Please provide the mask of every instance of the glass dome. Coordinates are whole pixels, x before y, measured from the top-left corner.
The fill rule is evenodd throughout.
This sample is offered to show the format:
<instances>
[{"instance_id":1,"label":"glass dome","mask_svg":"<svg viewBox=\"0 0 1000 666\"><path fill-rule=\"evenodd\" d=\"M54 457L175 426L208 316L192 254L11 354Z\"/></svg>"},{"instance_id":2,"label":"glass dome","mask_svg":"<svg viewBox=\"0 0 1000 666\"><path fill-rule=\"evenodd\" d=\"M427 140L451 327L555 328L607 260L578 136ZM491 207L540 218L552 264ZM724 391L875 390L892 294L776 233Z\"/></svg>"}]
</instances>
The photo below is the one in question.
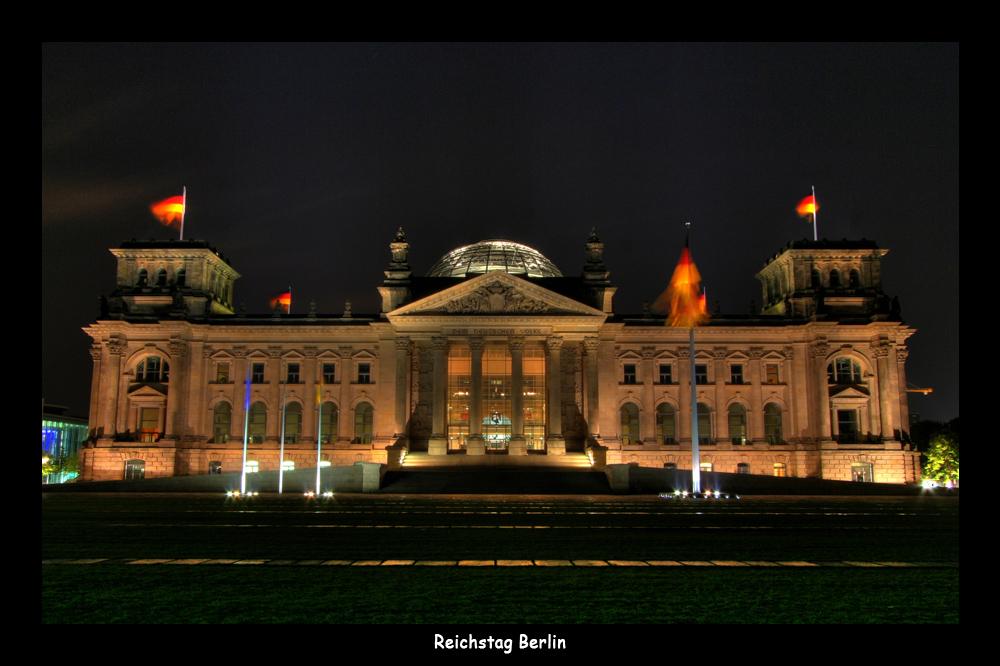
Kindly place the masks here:
<instances>
[{"instance_id":1,"label":"glass dome","mask_svg":"<svg viewBox=\"0 0 1000 666\"><path fill-rule=\"evenodd\" d=\"M427 277L468 277L499 270L511 274L532 277L562 277L561 272L551 261L534 249L524 245L504 240L487 240L453 250L437 261L427 273Z\"/></svg>"}]
</instances>

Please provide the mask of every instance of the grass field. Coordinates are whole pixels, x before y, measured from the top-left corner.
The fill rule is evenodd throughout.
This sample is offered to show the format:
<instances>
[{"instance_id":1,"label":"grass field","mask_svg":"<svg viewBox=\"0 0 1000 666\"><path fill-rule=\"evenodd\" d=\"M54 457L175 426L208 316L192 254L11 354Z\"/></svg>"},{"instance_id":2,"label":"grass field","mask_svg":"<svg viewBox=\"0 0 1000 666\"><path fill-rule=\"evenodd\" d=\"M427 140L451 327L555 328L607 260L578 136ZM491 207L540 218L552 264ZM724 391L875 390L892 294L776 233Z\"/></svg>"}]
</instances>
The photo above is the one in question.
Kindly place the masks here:
<instances>
[{"instance_id":1,"label":"grass field","mask_svg":"<svg viewBox=\"0 0 1000 666\"><path fill-rule=\"evenodd\" d=\"M117 558L101 564L42 564L42 622L216 623L271 622L490 624L722 622L726 623L809 622L958 622L958 500L926 498L898 499L783 498L713 502L674 502L649 498L398 498L354 496L321 502L283 496L236 502L205 496L58 496L43 496L43 562L63 558ZM408 566L128 565L131 558L217 558L320 561L461 560L804 561L826 565L814 567L697 566L509 567ZM863 561L923 565L867 567L833 563Z\"/></svg>"}]
</instances>

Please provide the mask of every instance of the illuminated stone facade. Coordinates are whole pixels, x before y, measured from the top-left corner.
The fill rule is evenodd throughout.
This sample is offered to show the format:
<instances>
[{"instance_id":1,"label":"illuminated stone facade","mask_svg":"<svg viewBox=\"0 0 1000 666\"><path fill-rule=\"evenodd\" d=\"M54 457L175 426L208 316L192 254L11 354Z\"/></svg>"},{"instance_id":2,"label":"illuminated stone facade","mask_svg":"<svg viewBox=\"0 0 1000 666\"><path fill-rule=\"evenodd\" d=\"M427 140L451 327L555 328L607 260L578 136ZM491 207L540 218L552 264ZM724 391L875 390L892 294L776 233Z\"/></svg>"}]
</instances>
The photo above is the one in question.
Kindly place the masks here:
<instances>
[{"instance_id":1,"label":"illuminated stone facade","mask_svg":"<svg viewBox=\"0 0 1000 666\"><path fill-rule=\"evenodd\" d=\"M249 457L260 470L278 470L280 439L284 431L286 466L315 467L319 438L321 458L336 466L361 461L397 464L402 451L426 451L430 456L545 455L554 459L592 452L599 461L657 467L691 465L691 379L688 331L666 327L662 315L615 315L612 305L615 289L602 262L603 243L593 234L586 242L582 277L568 278L536 250L504 241L487 241L449 253L424 277L414 276L408 262L409 245L401 231L392 242L379 315L247 314L234 312L232 287L239 274L213 249L201 241L130 242L113 251L118 259L118 288L107 300L101 318L89 327L94 365L90 422L93 441L82 453L83 478L93 480L240 471L244 427L249 434ZM899 321L898 308L881 290L881 249L869 241L800 241L781 249L757 276L764 288L760 314L715 316L696 332L695 358L701 463L712 471L901 483L919 479L919 455L907 441L906 340L914 331Z\"/></svg>"}]
</instances>

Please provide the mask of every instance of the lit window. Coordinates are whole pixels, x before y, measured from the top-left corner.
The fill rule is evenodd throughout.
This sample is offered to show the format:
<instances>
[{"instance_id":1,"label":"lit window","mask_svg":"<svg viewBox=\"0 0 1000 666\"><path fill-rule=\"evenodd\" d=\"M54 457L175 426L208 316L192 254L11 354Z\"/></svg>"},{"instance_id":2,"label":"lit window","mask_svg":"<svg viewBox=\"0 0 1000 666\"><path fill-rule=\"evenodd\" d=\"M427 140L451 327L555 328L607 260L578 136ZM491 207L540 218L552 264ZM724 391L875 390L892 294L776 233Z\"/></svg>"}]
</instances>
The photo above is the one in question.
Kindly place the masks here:
<instances>
[{"instance_id":1,"label":"lit window","mask_svg":"<svg viewBox=\"0 0 1000 666\"><path fill-rule=\"evenodd\" d=\"M746 436L747 425L746 412L745 408L737 402L729 406L728 414L729 428L729 436L733 445L743 445L747 443Z\"/></svg>"},{"instance_id":2,"label":"lit window","mask_svg":"<svg viewBox=\"0 0 1000 666\"><path fill-rule=\"evenodd\" d=\"M300 363L290 363L287 365L286 384L296 384L300 383Z\"/></svg>"},{"instance_id":3,"label":"lit window","mask_svg":"<svg viewBox=\"0 0 1000 666\"><path fill-rule=\"evenodd\" d=\"M782 434L782 414L780 406L772 402L767 404L764 409L765 438L770 445L778 445L783 443Z\"/></svg>"},{"instance_id":4,"label":"lit window","mask_svg":"<svg viewBox=\"0 0 1000 666\"><path fill-rule=\"evenodd\" d=\"M707 462L701 462L700 465L700 472L713 472L713 463Z\"/></svg>"},{"instance_id":5,"label":"lit window","mask_svg":"<svg viewBox=\"0 0 1000 666\"><path fill-rule=\"evenodd\" d=\"M672 364L659 364L659 384L672 384Z\"/></svg>"},{"instance_id":6,"label":"lit window","mask_svg":"<svg viewBox=\"0 0 1000 666\"><path fill-rule=\"evenodd\" d=\"M695 383L698 385L708 384L708 368L707 364L696 364L695 369Z\"/></svg>"},{"instance_id":7,"label":"lit window","mask_svg":"<svg viewBox=\"0 0 1000 666\"><path fill-rule=\"evenodd\" d=\"M264 363L253 363L251 371L251 383L256 384L260 384L264 383Z\"/></svg>"},{"instance_id":8,"label":"lit window","mask_svg":"<svg viewBox=\"0 0 1000 666\"><path fill-rule=\"evenodd\" d=\"M766 379L766 383L769 384L774 385L779 383L779 368L778 364L771 363L765 365Z\"/></svg>"},{"instance_id":9,"label":"lit window","mask_svg":"<svg viewBox=\"0 0 1000 666\"><path fill-rule=\"evenodd\" d=\"M230 367L229 363L220 363L217 365L216 382L219 383L229 383L229 371Z\"/></svg>"},{"instance_id":10,"label":"lit window","mask_svg":"<svg viewBox=\"0 0 1000 666\"><path fill-rule=\"evenodd\" d=\"M213 460L209 462L208 471L208 475L217 475L222 473L222 462L218 460Z\"/></svg>"},{"instance_id":11,"label":"lit window","mask_svg":"<svg viewBox=\"0 0 1000 666\"><path fill-rule=\"evenodd\" d=\"M263 443L266 435L267 413L266 406L261 402L256 402L250 407L249 414L249 423L248 423L250 443L257 444Z\"/></svg>"},{"instance_id":12,"label":"lit window","mask_svg":"<svg viewBox=\"0 0 1000 666\"><path fill-rule=\"evenodd\" d=\"M330 402L322 403L321 410L321 443L325 445L331 441L335 441L337 437L338 423L338 408L334 403Z\"/></svg>"},{"instance_id":13,"label":"lit window","mask_svg":"<svg viewBox=\"0 0 1000 666\"><path fill-rule=\"evenodd\" d=\"M371 383L371 363L358 363L358 384L367 384Z\"/></svg>"},{"instance_id":14,"label":"lit window","mask_svg":"<svg viewBox=\"0 0 1000 666\"><path fill-rule=\"evenodd\" d=\"M282 471L294 471L295 467L295 462L290 460L286 460L282 462Z\"/></svg>"},{"instance_id":15,"label":"lit window","mask_svg":"<svg viewBox=\"0 0 1000 666\"><path fill-rule=\"evenodd\" d=\"M871 463L852 463L852 480L856 482L873 482L873 467Z\"/></svg>"},{"instance_id":16,"label":"lit window","mask_svg":"<svg viewBox=\"0 0 1000 666\"><path fill-rule=\"evenodd\" d=\"M145 472L145 461L140 459L131 459L125 461L124 474L124 480L140 480L144 478Z\"/></svg>"},{"instance_id":17,"label":"lit window","mask_svg":"<svg viewBox=\"0 0 1000 666\"><path fill-rule=\"evenodd\" d=\"M623 384L637 384L636 364L624 364L624 373Z\"/></svg>"},{"instance_id":18,"label":"lit window","mask_svg":"<svg viewBox=\"0 0 1000 666\"><path fill-rule=\"evenodd\" d=\"M259 462L255 460L247 460L245 466L244 471L249 474L259 472Z\"/></svg>"},{"instance_id":19,"label":"lit window","mask_svg":"<svg viewBox=\"0 0 1000 666\"><path fill-rule=\"evenodd\" d=\"M300 441L302 426L302 405L296 402L291 402L286 405L285 410L284 440L286 444L294 444Z\"/></svg>"},{"instance_id":20,"label":"lit window","mask_svg":"<svg viewBox=\"0 0 1000 666\"><path fill-rule=\"evenodd\" d=\"M744 384L743 369L743 364L733 364L730 366L731 374L731 384Z\"/></svg>"},{"instance_id":21,"label":"lit window","mask_svg":"<svg viewBox=\"0 0 1000 666\"><path fill-rule=\"evenodd\" d=\"M228 441L231 431L231 419L232 417L230 404L226 402L220 402L215 407L213 411L213 443L224 443Z\"/></svg>"},{"instance_id":22,"label":"lit window","mask_svg":"<svg viewBox=\"0 0 1000 666\"><path fill-rule=\"evenodd\" d=\"M779 477L787 477L787 467L785 463L779 462L773 463L773 470L774 476Z\"/></svg>"},{"instance_id":23,"label":"lit window","mask_svg":"<svg viewBox=\"0 0 1000 666\"><path fill-rule=\"evenodd\" d=\"M371 404L367 402L361 402L355 409L355 443L370 444L372 440L373 430L373 408Z\"/></svg>"},{"instance_id":24,"label":"lit window","mask_svg":"<svg viewBox=\"0 0 1000 666\"><path fill-rule=\"evenodd\" d=\"M620 411L621 417L621 436L623 445L636 445L641 443L639 439L639 412L637 406L630 402L622 406Z\"/></svg>"},{"instance_id":25,"label":"lit window","mask_svg":"<svg viewBox=\"0 0 1000 666\"><path fill-rule=\"evenodd\" d=\"M168 378L169 365L167 361L158 356L148 356L139 363L136 370L136 381L143 382L166 382Z\"/></svg>"},{"instance_id":26,"label":"lit window","mask_svg":"<svg viewBox=\"0 0 1000 666\"><path fill-rule=\"evenodd\" d=\"M676 444L675 417L675 411L672 405L665 403L661 403L657 408L656 418L657 436L657 442L661 445L671 445Z\"/></svg>"},{"instance_id":27,"label":"lit window","mask_svg":"<svg viewBox=\"0 0 1000 666\"><path fill-rule=\"evenodd\" d=\"M156 442L159 437L158 427L159 427L159 408L144 408L140 408L140 439L144 442Z\"/></svg>"}]
</instances>

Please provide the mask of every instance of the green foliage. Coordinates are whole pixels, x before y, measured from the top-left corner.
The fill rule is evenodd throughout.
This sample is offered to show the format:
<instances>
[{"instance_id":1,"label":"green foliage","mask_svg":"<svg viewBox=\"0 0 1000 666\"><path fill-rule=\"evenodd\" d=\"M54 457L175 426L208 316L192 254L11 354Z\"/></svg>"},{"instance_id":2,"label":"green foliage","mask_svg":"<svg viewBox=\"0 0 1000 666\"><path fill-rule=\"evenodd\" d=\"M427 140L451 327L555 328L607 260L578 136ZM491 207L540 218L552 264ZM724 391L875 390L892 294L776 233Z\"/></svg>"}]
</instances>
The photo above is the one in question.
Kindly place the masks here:
<instances>
[{"instance_id":1,"label":"green foliage","mask_svg":"<svg viewBox=\"0 0 1000 666\"><path fill-rule=\"evenodd\" d=\"M923 478L944 483L948 481L959 483L959 437L954 431L944 430L937 433L932 437L927 451L925 455L926 459L923 472Z\"/></svg>"},{"instance_id":2,"label":"green foliage","mask_svg":"<svg viewBox=\"0 0 1000 666\"><path fill-rule=\"evenodd\" d=\"M50 454L43 449L42 452L42 476L54 473L56 470L56 460L50 456Z\"/></svg>"}]
</instances>

